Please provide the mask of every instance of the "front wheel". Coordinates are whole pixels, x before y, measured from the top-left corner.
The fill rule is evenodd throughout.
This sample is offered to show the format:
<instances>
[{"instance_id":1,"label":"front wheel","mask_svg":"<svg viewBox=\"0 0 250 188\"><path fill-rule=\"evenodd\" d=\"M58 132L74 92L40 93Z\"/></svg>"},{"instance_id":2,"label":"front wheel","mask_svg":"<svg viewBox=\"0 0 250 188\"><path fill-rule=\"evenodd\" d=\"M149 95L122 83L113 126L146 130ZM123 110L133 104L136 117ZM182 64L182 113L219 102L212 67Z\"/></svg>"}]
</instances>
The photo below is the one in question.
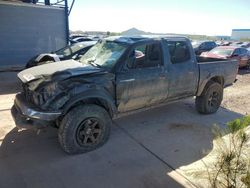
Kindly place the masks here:
<instances>
[{"instance_id":1,"label":"front wheel","mask_svg":"<svg viewBox=\"0 0 250 188\"><path fill-rule=\"evenodd\" d=\"M214 82L209 82L206 86L204 90L201 95L196 97L196 101L195 102L197 111L203 114L208 114L215 113L219 108L223 98L223 88L221 84Z\"/></svg>"},{"instance_id":2,"label":"front wheel","mask_svg":"<svg viewBox=\"0 0 250 188\"><path fill-rule=\"evenodd\" d=\"M61 145L64 151L70 154L76 154L88 152L93 150L101 146L108 140L110 132L110 128L112 123L112 121L109 115L105 109L99 106L95 105L89 105L87 104L83 106L78 106L74 108L67 113L63 119L59 128L58 137Z\"/></svg>"}]
</instances>

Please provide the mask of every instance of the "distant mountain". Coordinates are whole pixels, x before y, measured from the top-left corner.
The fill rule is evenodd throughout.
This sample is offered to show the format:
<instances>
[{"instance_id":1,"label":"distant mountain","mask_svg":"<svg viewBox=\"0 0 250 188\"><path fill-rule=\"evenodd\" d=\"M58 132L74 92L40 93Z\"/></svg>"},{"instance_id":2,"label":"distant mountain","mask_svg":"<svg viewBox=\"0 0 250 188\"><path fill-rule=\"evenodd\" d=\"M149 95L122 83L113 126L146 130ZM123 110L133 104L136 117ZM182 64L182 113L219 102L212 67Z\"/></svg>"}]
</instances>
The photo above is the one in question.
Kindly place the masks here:
<instances>
[{"instance_id":1,"label":"distant mountain","mask_svg":"<svg viewBox=\"0 0 250 188\"><path fill-rule=\"evenodd\" d=\"M167 33L155 33L147 32L140 30L136 28L133 28L129 29L120 33L115 32L111 32L111 34L108 30L108 32L102 31L80 31L82 30L74 31L70 31L70 34L74 34L91 35L98 35L106 36L108 35L113 36L117 35L130 36L147 35L178 35L185 36L191 39L196 40L218 40L218 37L214 36L210 36L194 34L185 34Z\"/></svg>"},{"instance_id":2,"label":"distant mountain","mask_svg":"<svg viewBox=\"0 0 250 188\"><path fill-rule=\"evenodd\" d=\"M136 28L132 28L130 29L129 29L125 31L122 32L121 35L126 36L142 35L152 35L153 33L143 31Z\"/></svg>"}]
</instances>

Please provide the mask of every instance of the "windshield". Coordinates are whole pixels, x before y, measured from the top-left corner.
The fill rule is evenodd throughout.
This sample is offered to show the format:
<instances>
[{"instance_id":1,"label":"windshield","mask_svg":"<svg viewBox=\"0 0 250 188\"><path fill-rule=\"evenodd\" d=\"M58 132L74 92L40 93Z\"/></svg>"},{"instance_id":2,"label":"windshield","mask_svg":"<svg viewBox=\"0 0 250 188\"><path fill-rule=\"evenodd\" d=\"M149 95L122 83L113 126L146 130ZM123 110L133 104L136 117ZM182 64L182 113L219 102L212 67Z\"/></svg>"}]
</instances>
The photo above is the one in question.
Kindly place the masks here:
<instances>
[{"instance_id":1,"label":"windshield","mask_svg":"<svg viewBox=\"0 0 250 188\"><path fill-rule=\"evenodd\" d=\"M229 49L219 48L215 48L213 49L208 53L210 53L223 56L231 56L233 52L233 49Z\"/></svg>"},{"instance_id":2,"label":"windshield","mask_svg":"<svg viewBox=\"0 0 250 188\"><path fill-rule=\"evenodd\" d=\"M97 66L102 67L111 68L121 56L124 52L126 48L126 45L117 42L111 41L101 41L94 46L85 54L84 54L80 60L80 62L84 64L88 63Z\"/></svg>"},{"instance_id":3,"label":"windshield","mask_svg":"<svg viewBox=\"0 0 250 188\"><path fill-rule=\"evenodd\" d=\"M54 53L58 55L63 55L64 57L69 56L84 48L86 46L82 44L73 44L75 45L68 46L59 50Z\"/></svg>"},{"instance_id":4,"label":"windshield","mask_svg":"<svg viewBox=\"0 0 250 188\"><path fill-rule=\"evenodd\" d=\"M200 41L193 41L192 44L193 48L195 48L199 47L202 42Z\"/></svg>"}]
</instances>

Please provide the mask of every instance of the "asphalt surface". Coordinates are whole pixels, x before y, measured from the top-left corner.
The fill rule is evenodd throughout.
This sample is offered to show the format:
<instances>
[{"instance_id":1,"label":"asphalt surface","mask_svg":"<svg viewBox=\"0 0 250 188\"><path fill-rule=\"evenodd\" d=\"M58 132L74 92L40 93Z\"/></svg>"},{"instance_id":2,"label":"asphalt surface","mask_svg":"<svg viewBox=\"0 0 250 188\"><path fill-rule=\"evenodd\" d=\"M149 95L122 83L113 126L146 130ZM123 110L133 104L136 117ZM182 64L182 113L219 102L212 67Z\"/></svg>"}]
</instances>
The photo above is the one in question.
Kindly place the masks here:
<instances>
[{"instance_id":1,"label":"asphalt surface","mask_svg":"<svg viewBox=\"0 0 250 188\"><path fill-rule=\"evenodd\" d=\"M76 188L89 187L95 188L99 187L116 188L155 188L168 187L172 188L179 187L195 187L195 182L191 182L182 172L181 167L187 166L203 158L205 154L204 151L209 152L212 148L212 136L211 129L214 124L223 127L229 121L242 116L243 113L236 112L233 108L228 109L222 107L216 114L210 115L201 115L197 113L194 107L194 100L190 99L160 107L121 118L114 121L110 138L108 142L102 147L94 151L80 155L67 155L61 149L57 139L57 130L53 128L49 128L41 131L39 133L32 130L17 130L11 117L9 109L11 108L15 94L21 88L15 78L15 73L0 73L0 117L1 121L0 128L0 188L16 187L21 188L64 188L72 187Z\"/></svg>"}]
</instances>

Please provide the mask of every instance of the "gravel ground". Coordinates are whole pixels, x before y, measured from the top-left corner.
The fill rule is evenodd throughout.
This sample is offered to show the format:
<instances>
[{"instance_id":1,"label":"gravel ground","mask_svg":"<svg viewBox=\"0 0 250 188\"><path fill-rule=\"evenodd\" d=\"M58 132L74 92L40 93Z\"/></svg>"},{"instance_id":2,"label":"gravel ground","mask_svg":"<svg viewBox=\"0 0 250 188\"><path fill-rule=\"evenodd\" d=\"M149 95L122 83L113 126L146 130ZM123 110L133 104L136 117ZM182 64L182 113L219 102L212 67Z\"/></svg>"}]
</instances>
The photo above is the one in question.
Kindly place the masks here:
<instances>
[{"instance_id":1,"label":"gravel ground","mask_svg":"<svg viewBox=\"0 0 250 188\"><path fill-rule=\"evenodd\" d=\"M222 106L227 109L244 115L249 114L250 114L250 70L246 70L242 69L243 70L240 70L238 75L237 78L238 79L236 83L232 86L229 87L224 90L224 99L222 103Z\"/></svg>"}]
</instances>

